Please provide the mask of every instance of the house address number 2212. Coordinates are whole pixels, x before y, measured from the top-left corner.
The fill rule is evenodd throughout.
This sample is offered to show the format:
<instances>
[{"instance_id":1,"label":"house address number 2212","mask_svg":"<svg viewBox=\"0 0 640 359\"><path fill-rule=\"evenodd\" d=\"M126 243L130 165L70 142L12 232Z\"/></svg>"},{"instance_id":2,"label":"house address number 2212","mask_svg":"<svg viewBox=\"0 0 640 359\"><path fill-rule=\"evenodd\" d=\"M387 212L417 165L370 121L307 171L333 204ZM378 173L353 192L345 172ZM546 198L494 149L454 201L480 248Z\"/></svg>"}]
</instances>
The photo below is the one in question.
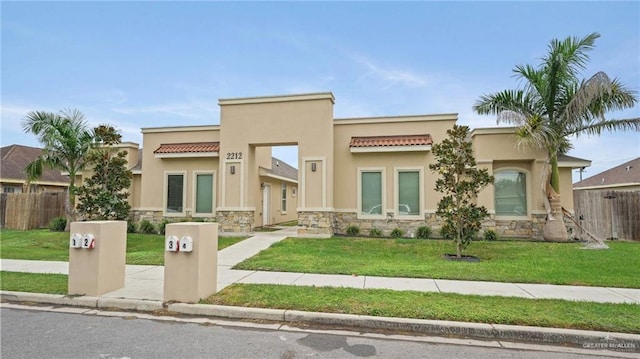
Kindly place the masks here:
<instances>
[{"instance_id":1,"label":"house address number 2212","mask_svg":"<svg viewBox=\"0 0 640 359\"><path fill-rule=\"evenodd\" d=\"M241 152L230 152L226 154L226 158L227 160L234 159L242 159L243 155L243 153Z\"/></svg>"}]
</instances>

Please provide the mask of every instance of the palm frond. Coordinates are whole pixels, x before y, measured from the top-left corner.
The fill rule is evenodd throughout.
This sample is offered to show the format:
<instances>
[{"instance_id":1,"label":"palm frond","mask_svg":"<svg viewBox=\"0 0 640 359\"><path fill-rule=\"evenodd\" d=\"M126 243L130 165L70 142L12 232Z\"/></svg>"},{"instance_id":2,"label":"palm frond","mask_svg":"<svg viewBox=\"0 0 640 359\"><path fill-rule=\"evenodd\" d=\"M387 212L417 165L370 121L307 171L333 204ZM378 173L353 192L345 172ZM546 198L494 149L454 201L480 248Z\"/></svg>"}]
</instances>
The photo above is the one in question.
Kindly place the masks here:
<instances>
[{"instance_id":1,"label":"palm frond","mask_svg":"<svg viewBox=\"0 0 640 359\"><path fill-rule=\"evenodd\" d=\"M640 132L640 118L630 118L628 119L617 119L603 120L586 124L580 127L576 128L570 133L566 133L566 135L574 135L578 136L582 134L589 135L600 135L603 131L607 131L611 132L620 130L625 131L629 130L633 131Z\"/></svg>"},{"instance_id":2,"label":"palm frond","mask_svg":"<svg viewBox=\"0 0 640 359\"><path fill-rule=\"evenodd\" d=\"M519 147L526 147L538 149L544 149L546 150L554 145L557 141L557 135L553 127L549 126L549 122L544 118L543 118L538 115L533 115L526 120L516 131L516 145Z\"/></svg>"},{"instance_id":3,"label":"palm frond","mask_svg":"<svg viewBox=\"0 0 640 359\"><path fill-rule=\"evenodd\" d=\"M561 116L571 122L583 117L588 112L595 109L593 108L597 99L601 99L604 97L608 97L612 90L612 83L608 76L603 72L598 72L589 79L585 81L582 81L577 89L568 89L568 93L566 97L569 101L564 108ZM599 108L598 115L604 114Z\"/></svg>"}]
</instances>

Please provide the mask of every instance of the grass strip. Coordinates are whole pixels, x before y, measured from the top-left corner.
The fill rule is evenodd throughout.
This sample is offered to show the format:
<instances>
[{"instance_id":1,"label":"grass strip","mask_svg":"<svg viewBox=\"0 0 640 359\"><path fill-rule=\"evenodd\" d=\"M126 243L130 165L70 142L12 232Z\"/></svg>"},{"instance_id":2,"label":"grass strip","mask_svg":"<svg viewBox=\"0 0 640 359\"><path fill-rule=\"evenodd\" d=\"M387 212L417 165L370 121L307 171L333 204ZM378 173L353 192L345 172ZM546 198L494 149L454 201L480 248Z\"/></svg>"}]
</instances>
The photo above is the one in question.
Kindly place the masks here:
<instances>
[{"instance_id":1,"label":"grass strip","mask_svg":"<svg viewBox=\"0 0 640 359\"><path fill-rule=\"evenodd\" d=\"M37 293L60 294L68 294L68 276L64 274L52 274L30 273L14 272L0 271L0 288L7 291L30 292Z\"/></svg>"},{"instance_id":2,"label":"grass strip","mask_svg":"<svg viewBox=\"0 0 640 359\"><path fill-rule=\"evenodd\" d=\"M505 282L640 288L640 278L637 274L637 259L640 255L640 244L631 242L608 242L609 250L586 250L581 243L559 243L512 241L474 242L468 248L466 254L477 256L482 260L476 263L449 261L441 257L446 253L455 253L454 242L443 240L346 238L335 237L327 239L301 238L289 238L274 244L268 249L236 265L235 269L312 273L424 278Z\"/></svg>"},{"instance_id":3,"label":"grass strip","mask_svg":"<svg viewBox=\"0 0 640 359\"><path fill-rule=\"evenodd\" d=\"M381 290L383 289L363 289L250 284L235 284L208 298L200 303L252 307L297 310L316 312L341 313L377 316L503 324L633 333L640 334L640 311L637 304L615 304L543 299L532 299L509 297L465 295L445 293Z\"/></svg>"},{"instance_id":4,"label":"grass strip","mask_svg":"<svg viewBox=\"0 0 640 359\"><path fill-rule=\"evenodd\" d=\"M614 304L542 299L532 299L508 297L464 295L447 293L396 291L377 289L363 289L247 284L235 284L208 298L200 303L266 308L299 310L306 311L441 320L578 329L640 334L640 311L637 304ZM59 274L23 273L1 271L0 276L0 286L1 290L57 294L67 294L68 275Z\"/></svg>"},{"instance_id":5,"label":"grass strip","mask_svg":"<svg viewBox=\"0 0 640 359\"><path fill-rule=\"evenodd\" d=\"M47 230L30 230L26 231L1 229L0 234L1 238L0 245L0 257L6 259L44 260L53 261L68 261L69 249L69 232L54 232ZM127 245L126 264L152 265L164 265L164 235L128 233L127 238ZM223 249L247 238L245 237L218 237L218 250Z\"/></svg>"}]
</instances>

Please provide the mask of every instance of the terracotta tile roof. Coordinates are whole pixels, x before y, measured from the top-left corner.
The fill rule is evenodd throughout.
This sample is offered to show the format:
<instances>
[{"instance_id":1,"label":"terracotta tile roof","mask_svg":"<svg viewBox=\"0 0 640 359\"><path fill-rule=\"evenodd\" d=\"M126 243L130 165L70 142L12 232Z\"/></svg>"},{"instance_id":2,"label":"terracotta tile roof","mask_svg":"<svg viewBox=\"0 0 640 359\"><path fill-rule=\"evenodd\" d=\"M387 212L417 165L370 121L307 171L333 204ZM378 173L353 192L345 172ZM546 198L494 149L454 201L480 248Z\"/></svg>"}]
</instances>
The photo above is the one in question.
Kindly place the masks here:
<instances>
[{"instance_id":1,"label":"terracotta tile roof","mask_svg":"<svg viewBox=\"0 0 640 359\"><path fill-rule=\"evenodd\" d=\"M403 146L419 146L430 145L434 142L429 134L422 134L420 135L404 135L382 136L376 136L354 137L351 138L350 147L380 147Z\"/></svg>"},{"instance_id":2,"label":"terracotta tile roof","mask_svg":"<svg viewBox=\"0 0 640 359\"><path fill-rule=\"evenodd\" d=\"M196 143L181 143L165 144L161 144L160 147L153 152L155 154L164 154L187 153L198 153L219 152L219 142L200 142Z\"/></svg>"},{"instance_id":3,"label":"terracotta tile roof","mask_svg":"<svg viewBox=\"0 0 640 359\"><path fill-rule=\"evenodd\" d=\"M632 160L612 168L573 184L574 189L589 187L606 188L610 186L625 184L640 184L640 157L639 157Z\"/></svg>"},{"instance_id":4,"label":"terracotta tile roof","mask_svg":"<svg viewBox=\"0 0 640 359\"><path fill-rule=\"evenodd\" d=\"M42 154L42 150L43 149L20 145L11 145L0 148L0 154L1 158L0 163L1 165L0 172L2 179L26 180L26 175L23 170L28 164L32 162ZM41 178L34 182L58 182L63 185L68 184L69 180L68 176L62 175L60 171L55 169L44 169Z\"/></svg>"}]
</instances>

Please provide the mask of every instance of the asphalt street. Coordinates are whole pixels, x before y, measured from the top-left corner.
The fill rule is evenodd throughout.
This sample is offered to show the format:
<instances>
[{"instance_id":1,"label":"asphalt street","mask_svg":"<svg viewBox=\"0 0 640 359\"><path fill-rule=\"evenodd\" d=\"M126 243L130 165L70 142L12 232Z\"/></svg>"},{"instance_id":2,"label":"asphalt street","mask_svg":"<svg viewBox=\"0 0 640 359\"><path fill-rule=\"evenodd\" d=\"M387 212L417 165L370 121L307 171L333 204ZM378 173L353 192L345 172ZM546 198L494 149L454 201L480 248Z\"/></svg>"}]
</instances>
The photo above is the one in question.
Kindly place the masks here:
<instances>
[{"instance_id":1,"label":"asphalt street","mask_svg":"<svg viewBox=\"0 0 640 359\"><path fill-rule=\"evenodd\" d=\"M79 314L72 308L62 308L53 312L25 306L9 308L4 306L0 309L1 321L1 355L2 359L23 358L193 358L279 358L283 359L306 358L478 358L550 358L567 359L599 356L576 354L565 348L557 347L538 347L534 350L527 350L484 346L480 343L471 344L433 343L420 338L386 336L370 337L361 333L294 329L290 330L272 330L266 324L238 323L247 327L213 325L188 319L172 320L158 320L150 316L142 317L136 313L117 313L96 311L90 314Z\"/></svg>"}]
</instances>

